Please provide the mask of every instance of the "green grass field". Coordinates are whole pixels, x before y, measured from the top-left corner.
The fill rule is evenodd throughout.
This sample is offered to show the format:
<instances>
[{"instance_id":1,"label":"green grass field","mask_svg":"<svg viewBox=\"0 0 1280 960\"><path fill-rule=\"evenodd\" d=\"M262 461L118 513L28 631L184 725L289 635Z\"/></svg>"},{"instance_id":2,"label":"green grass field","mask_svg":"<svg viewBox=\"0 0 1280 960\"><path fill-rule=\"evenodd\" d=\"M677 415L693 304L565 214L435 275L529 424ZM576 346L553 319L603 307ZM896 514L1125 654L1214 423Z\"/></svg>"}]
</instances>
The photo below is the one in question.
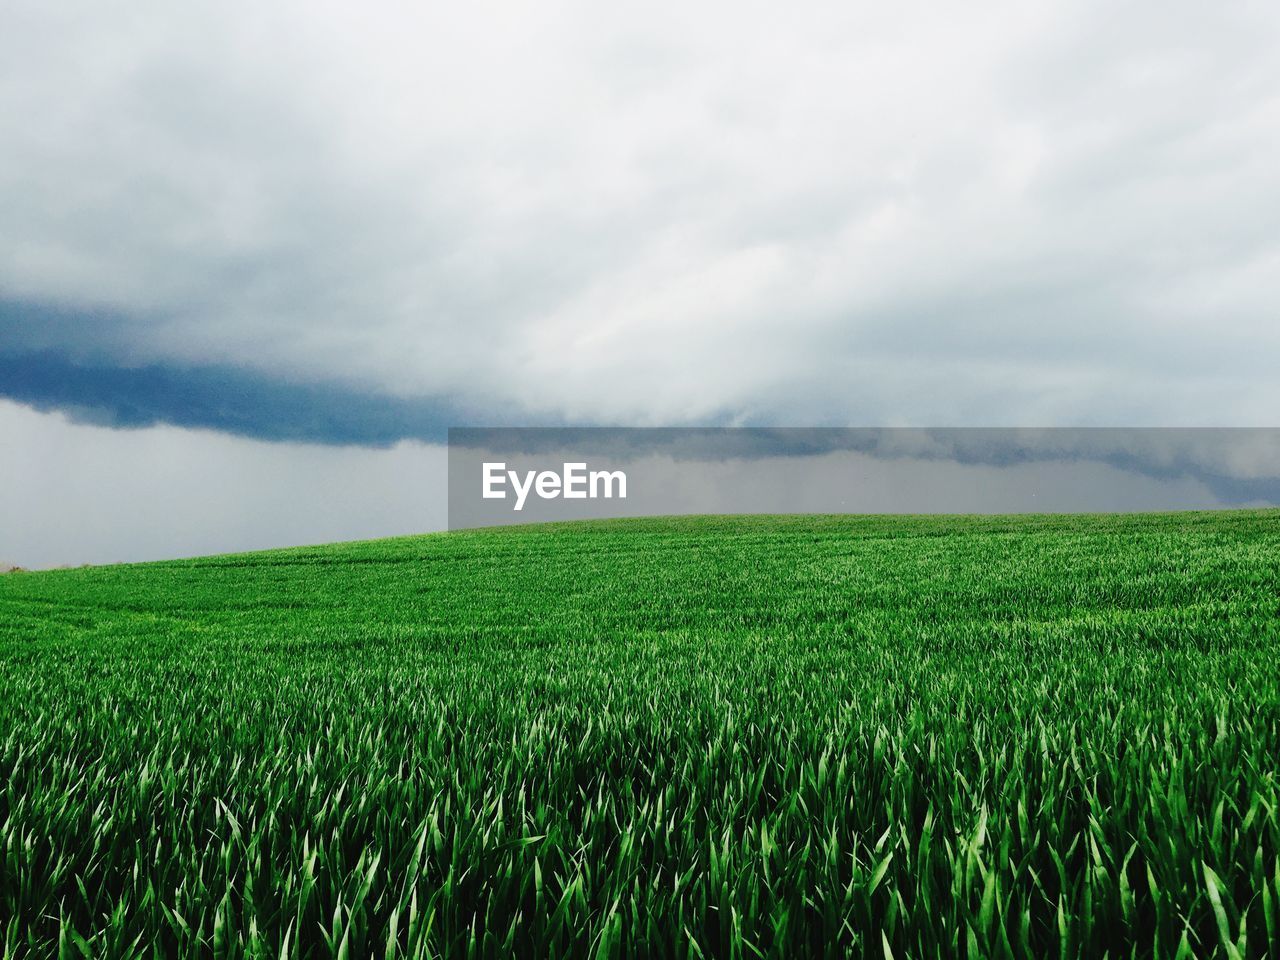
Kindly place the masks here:
<instances>
[{"instance_id":1,"label":"green grass field","mask_svg":"<svg viewBox=\"0 0 1280 960\"><path fill-rule=\"evenodd\" d=\"M310 957L551 956L1280 957L1280 512L1121 517L935 518L780 517L643 520L479 531L196 560L0 576L0 930L5 956Z\"/></svg>"}]
</instances>

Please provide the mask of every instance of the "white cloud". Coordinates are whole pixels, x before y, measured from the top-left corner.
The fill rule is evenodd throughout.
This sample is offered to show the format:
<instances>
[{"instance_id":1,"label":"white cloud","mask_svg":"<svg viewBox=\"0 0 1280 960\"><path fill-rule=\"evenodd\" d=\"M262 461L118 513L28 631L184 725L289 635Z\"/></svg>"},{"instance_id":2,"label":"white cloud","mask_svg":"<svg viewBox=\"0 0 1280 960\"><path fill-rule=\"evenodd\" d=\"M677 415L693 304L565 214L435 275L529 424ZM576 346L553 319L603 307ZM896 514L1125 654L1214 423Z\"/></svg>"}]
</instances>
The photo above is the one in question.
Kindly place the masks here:
<instances>
[{"instance_id":1,"label":"white cloud","mask_svg":"<svg viewBox=\"0 0 1280 960\"><path fill-rule=\"evenodd\" d=\"M834 4L466 4L38 3L25 0L9 11L0 44L0 291L12 298L109 306L123 318L19 332L24 342L104 352L133 361L233 362L283 376L332 378L404 394L450 395L469 405L602 422L679 423L720 416L778 423L1267 424L1280 403L1276 208L1280 201L1280 10L1273 4L1134 3Z\"/></svg>"}]
</instances>

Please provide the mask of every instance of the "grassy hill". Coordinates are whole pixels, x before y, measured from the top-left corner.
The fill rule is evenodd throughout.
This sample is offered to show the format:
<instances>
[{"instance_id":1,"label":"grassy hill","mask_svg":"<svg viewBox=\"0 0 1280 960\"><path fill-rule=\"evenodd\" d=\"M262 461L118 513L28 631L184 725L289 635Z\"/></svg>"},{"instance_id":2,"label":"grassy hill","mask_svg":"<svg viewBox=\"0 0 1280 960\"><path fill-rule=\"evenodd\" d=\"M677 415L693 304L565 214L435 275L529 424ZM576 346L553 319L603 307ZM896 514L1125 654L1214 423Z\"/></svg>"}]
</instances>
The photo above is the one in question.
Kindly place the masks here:
<instances>
[{"instance_id":1,"label":"grassy hill","mask_svg":"<svg viewBox=\"0 0 1280 960\"><path fill-rule=\"evenodd\" d=\"M377 957L552 955L723 956L1280 956L1280 513L1234 512L1125 517L923 518L781 517L640 520L491 530L163 563L0 577L0 932L7 955Z\"/></svg>"}]
</instances>

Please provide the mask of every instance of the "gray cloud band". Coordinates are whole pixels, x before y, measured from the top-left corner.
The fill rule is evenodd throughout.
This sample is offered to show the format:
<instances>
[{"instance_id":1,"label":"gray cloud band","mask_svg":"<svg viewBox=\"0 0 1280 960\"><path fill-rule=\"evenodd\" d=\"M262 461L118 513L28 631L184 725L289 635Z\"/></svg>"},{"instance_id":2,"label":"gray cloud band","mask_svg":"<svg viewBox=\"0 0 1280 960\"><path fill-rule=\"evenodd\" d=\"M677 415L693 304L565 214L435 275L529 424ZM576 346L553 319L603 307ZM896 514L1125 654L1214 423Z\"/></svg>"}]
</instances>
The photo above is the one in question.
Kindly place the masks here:
<instances>
[{"instance_id":1,"label":"gray cloud band","mask_svg":"<svg viewBox=\"0 0 1280 960\"><path fill-rule=\"evenodd\" d=\"M442 397L405 398L323 382L293 382L232 365L161 365L125 366L106 362L78 361L54 350L8 355L0 351L0 396L40 410L64 411L73 421L114 428L138 428L162 424L210 430L262 440L382 447L407 439L442 443L448 424L468 416L467 410Z\"/></svg>"}]
</instances>

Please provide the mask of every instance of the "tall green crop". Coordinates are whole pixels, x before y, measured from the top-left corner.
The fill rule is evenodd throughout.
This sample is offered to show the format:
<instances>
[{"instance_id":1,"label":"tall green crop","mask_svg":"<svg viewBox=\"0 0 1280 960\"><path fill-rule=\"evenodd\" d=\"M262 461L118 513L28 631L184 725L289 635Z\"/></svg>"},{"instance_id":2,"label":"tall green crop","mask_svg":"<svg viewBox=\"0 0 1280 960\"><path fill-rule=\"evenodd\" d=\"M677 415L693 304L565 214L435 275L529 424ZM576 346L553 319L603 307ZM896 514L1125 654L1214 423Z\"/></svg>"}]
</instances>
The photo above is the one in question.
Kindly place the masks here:
<instances>
[{"instance_id":1,"label":"tall green crop","mask_svg":"<svg viewBox=\"0 0 1280 960\"><path fill-rule=\"evenodd\" d=\"M167 563L0 577L0 939L6 956L331 958L469 956L1280 957L1280 513L1252 512L1117 517L937 518L775 517L648 520L493 530Z\"/></svg>"}]
</instances>

